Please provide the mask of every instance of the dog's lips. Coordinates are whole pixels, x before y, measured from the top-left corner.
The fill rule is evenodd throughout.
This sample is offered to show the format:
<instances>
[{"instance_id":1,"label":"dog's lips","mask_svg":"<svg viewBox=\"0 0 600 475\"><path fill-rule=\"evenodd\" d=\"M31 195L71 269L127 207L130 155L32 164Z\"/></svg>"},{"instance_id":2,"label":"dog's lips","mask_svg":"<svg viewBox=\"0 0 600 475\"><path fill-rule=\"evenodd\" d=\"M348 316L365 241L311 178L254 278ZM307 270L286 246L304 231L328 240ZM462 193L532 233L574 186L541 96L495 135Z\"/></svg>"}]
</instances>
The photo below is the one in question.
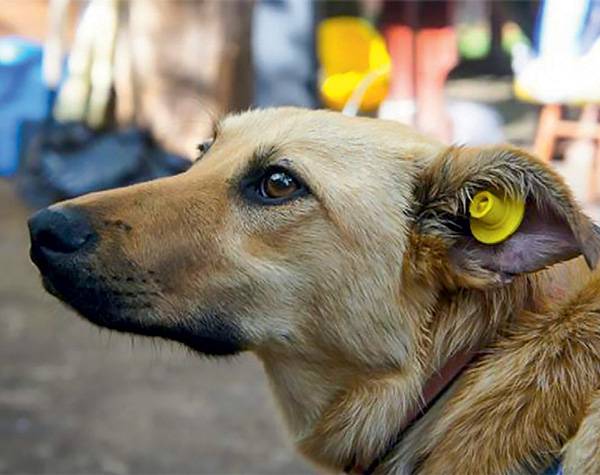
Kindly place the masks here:
<instances>
[{"instance_id":1,"label":"dog's lips","mask_svg":"<svg viewBox=\"0 0 600 475\"><path fill-rule=\"evenodd\" d=\"M122 293L99 285L90 285L90 276L86 276L87 283L85 287L74 284L78 279L62 276L47 269L42 271L42 284L48 292L72 308L85 319L96 325L120 332L167 339L181 343L199 353L212 356L232 355L248 349L247 343L233 320L217 312L197 311L177 320L159 318L150 302L133 304L122 297Z\"/></svg>"},{"instance_id":2,"label":"dog's lips","mask_svg":"<svg viewBox=\"0 0 600 475\"><path fill-rule=\"evenodd\" d=\"M117 325L112 329L153 337L158 337L178 342L201 354L213 356L220 356L233 355L246 350L248 346L241 334L238 327L228 318L219 314L209 314L197 320L186 319L170 325Z\"/></svg>"},{"instance_id":3,"label":"dog's lips","mask_svg":"<svg viewBox=\"0 0 600 475\"><path fill-rule=\"evenodd\" d=\"M192 316L176 319L163 319L149 314L154 313L150 308L145 315L138 311L124 310L117 312L109 308L104 311L99 308L95 312L83 311L76 306L72 305L84 318L99 326L123 333L130 333L150 337L157 337L178 342L197 352L205 355L218 356L232 355L246 350L248 346L238 328L229 318L217 313L204 313L202 317Z\"/></svg>"}]
</instances>

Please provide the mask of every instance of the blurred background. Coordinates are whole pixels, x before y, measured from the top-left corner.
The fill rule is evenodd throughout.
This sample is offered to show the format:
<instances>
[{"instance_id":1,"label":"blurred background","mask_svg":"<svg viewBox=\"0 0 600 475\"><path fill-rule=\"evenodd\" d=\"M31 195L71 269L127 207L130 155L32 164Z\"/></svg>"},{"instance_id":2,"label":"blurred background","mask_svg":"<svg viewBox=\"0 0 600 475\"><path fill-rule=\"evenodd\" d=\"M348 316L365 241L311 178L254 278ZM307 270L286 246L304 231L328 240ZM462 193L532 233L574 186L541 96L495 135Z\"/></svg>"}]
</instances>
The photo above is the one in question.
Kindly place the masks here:
<instances>
[{"instance_id":1,"label":"blurred background","mask_svg":"<svg viewBox=\"0 0 600 475\"><path fill-rule=\"evenodd\" d=\"M489 1L479 0L419 1L357 0L337 1L283 0L0 0L0 381L0 473L273 473L315 473L290 448L258 361L249 355L226 361L203 361L175 345L103 332L82 321L43 292L28 257L27 216L35 209L65 198L178 173L187 169L199 143L211 135L212 122L226 113L256 107L288 105L339 110L346 114L379 117L408 123L447 143L475 145L510 142L532 151L563 174L593 218L599 220L600 154L600 0Z\"/></svg>"}]
</instances>

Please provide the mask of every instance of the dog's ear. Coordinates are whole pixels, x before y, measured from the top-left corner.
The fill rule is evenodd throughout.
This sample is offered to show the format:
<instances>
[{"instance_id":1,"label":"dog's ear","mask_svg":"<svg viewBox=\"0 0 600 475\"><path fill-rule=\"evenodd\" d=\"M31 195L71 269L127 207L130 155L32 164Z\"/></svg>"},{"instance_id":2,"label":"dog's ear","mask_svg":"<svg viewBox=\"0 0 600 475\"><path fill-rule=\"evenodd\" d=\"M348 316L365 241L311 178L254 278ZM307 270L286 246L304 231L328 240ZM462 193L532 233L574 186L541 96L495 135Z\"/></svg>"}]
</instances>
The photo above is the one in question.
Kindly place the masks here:
<instances>
[{"instance_id":1,"label":"dog's ear","mask_svg":"<svg viewBox=\"0 0 600 475\"><path fill-rule=\"evenodd\" d=\"M594 268L600 256L600 238L597 229L580 208L561 178L545 164L520 150L507 147L480 149L450 147L443 154L421 165L415 192L417 207L415 218L415 232L422 237L430 237L441 243L447 251L448 269L455 273L462 285L482 286L510 282L515 275L536 271L583 254L590 268ZM490 190L507 197L525 202L524 218L517 230L505 240L496 244L484 244L475 239L471 232L469 222L469 205L476 192Z\"/></svg>"}]
</instances>

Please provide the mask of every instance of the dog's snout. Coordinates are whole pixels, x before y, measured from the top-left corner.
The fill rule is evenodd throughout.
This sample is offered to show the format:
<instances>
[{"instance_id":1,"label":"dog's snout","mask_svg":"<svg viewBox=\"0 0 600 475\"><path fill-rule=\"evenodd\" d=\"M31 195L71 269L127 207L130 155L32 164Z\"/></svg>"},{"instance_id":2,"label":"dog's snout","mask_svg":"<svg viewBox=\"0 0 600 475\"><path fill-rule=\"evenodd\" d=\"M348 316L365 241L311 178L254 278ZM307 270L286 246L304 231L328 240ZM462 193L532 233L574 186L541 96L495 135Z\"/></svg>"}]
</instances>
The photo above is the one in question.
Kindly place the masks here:
<instances>
[{"instance_id":1,"label":"dog's snout","mask_svg":"<svg viewBox=\"0 0 600 475\"><path fill-rule=\"evenodd\" d=\"M59 206L44 209L37 212L29 219L28 224L30 233L32 248L37 248L40 252L49 251L65 254L70 254L82 250L84 246L95 238L94 230L84 213L74 207Z\"/></svg>"}]
</instances>

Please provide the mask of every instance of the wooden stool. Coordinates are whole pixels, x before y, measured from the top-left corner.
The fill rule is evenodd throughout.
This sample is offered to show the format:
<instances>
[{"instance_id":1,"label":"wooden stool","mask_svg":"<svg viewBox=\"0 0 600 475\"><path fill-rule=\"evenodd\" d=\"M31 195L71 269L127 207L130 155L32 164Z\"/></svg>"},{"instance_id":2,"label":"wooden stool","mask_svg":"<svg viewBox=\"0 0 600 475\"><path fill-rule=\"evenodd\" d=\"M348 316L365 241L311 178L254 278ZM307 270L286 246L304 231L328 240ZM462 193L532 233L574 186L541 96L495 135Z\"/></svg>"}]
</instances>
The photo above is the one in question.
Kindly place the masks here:
<instances>
[{"instance_id":1,"label":"wooden stool","mask_svg":"<svg viewBox=\"0 0 600 475\"><path fill-rule=\"evenodd\" d=\"M591 201L599 200L598 185L600 178L600 131L599 116L600 106L596 104L588 104L581 106L581 114L577 120L571 120L563 118L563 106L559 104L548 104L543 106L540 115L534 146L534 153L543 160L549 162L552 158L556 141L559 137L574 140L581 140L586 139L595 141L595 154L593 158L589 187L589 197Z\"/></svg>"}]
</instances>

